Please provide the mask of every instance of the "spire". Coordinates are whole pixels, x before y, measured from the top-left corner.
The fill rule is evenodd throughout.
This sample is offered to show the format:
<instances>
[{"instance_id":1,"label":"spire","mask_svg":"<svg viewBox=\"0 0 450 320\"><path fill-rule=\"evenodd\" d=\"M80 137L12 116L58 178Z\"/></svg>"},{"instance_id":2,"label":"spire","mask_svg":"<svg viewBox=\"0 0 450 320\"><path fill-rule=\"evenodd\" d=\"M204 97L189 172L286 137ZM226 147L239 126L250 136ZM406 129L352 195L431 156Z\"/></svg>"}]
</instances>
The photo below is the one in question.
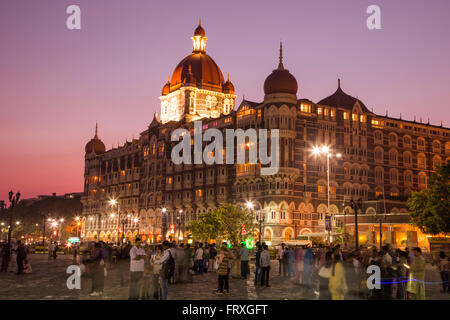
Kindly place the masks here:
<instances>
[{"instance_id":1,"label":"spire","mask_svg":"<svg viewBox=\"0 0 450 320\"><path fill-rule=\"evenodd\" d=\"M229 82L230 81L229 72L227 75L227 81Z\"/></svg>"},{"instance_id":2,"label":"spire","mask_svg":"<svg viewBox=\"0 0 450 320\"><path fill-rule=\"evenodd\" d=\"M278 69L282 70L283 69L284 69L283 63L282 48L282 43L280 40L280 48L279 63Z\"/></svg>"},{"instance_id":3,"label":"spire","mask_svg":"<svg viewBox=\"0 0 450 320\"><path fill-rule=\"evenodd\" d=\"M199 17L199 26L201 26L201 17Z\"/></svg>"},{"instance_id":4,"label":"spire","mask_svg":"<svg viewBox=\"0 0 450 320\"><path fill-rule=\"evenodd\" d=\"M338 89L340 89L340 82L341 82L340 78L338 78Z\"/></svg>"},{"instance_id":5,"label":"spire","mask_svg":"<svg viewBox=\"0 0 450 320\"><path fill-rule=\"evenodd\" d=\"M98 139L98 124L96 121L96 126L94 139Z\"/></svg>"}]
</instances>

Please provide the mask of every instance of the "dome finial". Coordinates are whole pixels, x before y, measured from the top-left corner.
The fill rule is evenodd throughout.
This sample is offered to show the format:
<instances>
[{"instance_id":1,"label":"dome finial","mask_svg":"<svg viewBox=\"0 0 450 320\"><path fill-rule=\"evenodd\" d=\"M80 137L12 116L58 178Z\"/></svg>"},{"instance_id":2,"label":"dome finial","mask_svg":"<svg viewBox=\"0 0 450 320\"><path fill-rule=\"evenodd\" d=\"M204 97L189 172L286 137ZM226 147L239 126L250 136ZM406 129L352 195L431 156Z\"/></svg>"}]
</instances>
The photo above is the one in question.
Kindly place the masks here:
<instances>
[{"instance_id":1,"label":"dome finial","mask_svg":"<svg viewBox=\"0 0 450 320\"><path fill-rule=\"evenodd\" d=\"M201 17L199 17L199 26L201 26Z\"/></svg>"},{"instance_id":2,"label":"dome finial","mask_svg":"<svg viewBox=\"0 0 450 320\"><path fill-rule=\"evenodd\" d=\"M280 48L279 63L278 69L284 69L283 64L282 48L282 41L280 41Z\"/></svg>"},{"instance_id":3,"label":"dome finial","mask_svg":"<svg viewBox=\"0 0 450 320\"><path fill-rule=\"evenodd\" d=\"M230 77L228 72L227 77L227 81L230 81Z\"/></svg>"},{"instance_id":4,"label":"dome finial","mask_svg":"<svg viewBox=\"0 0 450 320\"><path fill-rule=\"evenodd\" d=\"M98 138L98 123L96 122L95 137L93 138Z\"/></svg>"},{"instance_id":5,"label":"dome finial","mask_svg":"<svg viewBox=\"0 0 450 320\"><path fill-rule=\"evenodd\" d=\"M340 85L341 80L342 79L338 78L338 88L339 90L341 86Z\"/></svg>"}]
</instances>

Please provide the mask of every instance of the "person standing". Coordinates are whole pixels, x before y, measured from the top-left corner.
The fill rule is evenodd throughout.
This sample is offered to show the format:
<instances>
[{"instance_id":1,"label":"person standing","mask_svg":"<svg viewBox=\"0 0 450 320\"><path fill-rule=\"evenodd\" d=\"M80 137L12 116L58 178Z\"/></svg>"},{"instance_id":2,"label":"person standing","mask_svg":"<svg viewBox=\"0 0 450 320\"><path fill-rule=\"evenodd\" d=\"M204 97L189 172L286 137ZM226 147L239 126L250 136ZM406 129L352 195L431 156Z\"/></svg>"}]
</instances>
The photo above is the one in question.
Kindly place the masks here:
<instances>
[{"instance_id":1,"label":"person standing","mask_svg":"<svg viewBox=\"0 0 450 320\"><path fill-rule=\"evenodd\" d=\"M257 251L255 255L255 274L254 285L256 286L258 282L259 284L261 281L261 272L260 261L260 257L262 250L262 246L258 241L257 245L256 243Z\"/></svg>"},{"instance_id":2,"label":"person standing","mask_svg":"<svg viewBox=\"0 0 450 320\"><path fill-rule=\"evenodd\" d=\"M216 269L216 261L215 257L217 256L217 251L215 243L213 243L210 248L209 255L209 265L211 269L211 272L214 272Z\"/></svg>"},{"instance_id":3,"label":"person standing","mask_svg":"<svg viewBox=\"0 0 450 320\"><path fill-rule=\"evenodd\" d=\"M94 248L94 252L93 256L90 260L91 264L92 282L92 290L90 294L92 296L98 296L103 294L104 284L104 267L106 259L105 253L102 249L100 242L96 242Z\"/></svg>"},{"instance_id":4,"label":"person standing","mask_svg":"<svg viewBox=\"0 0 450 320\"><path fill-rule=\"evenodd\" d=\"M145 259L147 256L144 249L141 246L141 239L136 237L135 242L135 246L132 247L130 251L130 279L129 296L129 300L135 300L139 299L139 296L141 281L143 277L145 264Z\"/></svg>"},{"instance_id":5,"label":"person standing","mask_svg":"<svg viewBox=\"0 0 450 320\"><path fill-rule=\"evenodd\" d=\"M345 276L345 272L344 267L341 261L339 251L335 250L332 255L332 261L331 272L329 280L329 292L330 290L332 300L344 300L345 293L347 292L347 286Z\"/></svg>"},{"instance_id":6,"label":"person standing","mask_svg":"<svg viewBox=\"0 0 450 320\"><path fill-rule=\"evenodd\" d=\"M331 294L329 290L329 280L331 272L332 258L332 253L333 252L329 251L325 253L325 259L324 264L320 267L318 275L319 279L319 300L331 300Z\"/></svg>"},{"instance_id":7,"label":"person standing","mask_svg":"<svg viewBox=\"0 0 450 320\"><path fill-rule=\"evenodd\" d=\"M261 252L260 259L260 266L262 270L261 281L261 286L266 285L264 286L269 287L269 283L270 263L270 256L267 245L263 245L263 251Z\"/></svg>"},{"instance_id":8,"label":"person standing","mask_svg":"<svg viewBox=\"0 0 450 320\"><path fill-rule=\"evenodd\" d=\"M199 246L195 252L195 263L198 274L203 274L203 243L199 243Z\"/></svg>"},{"instance_id":9,"label":"person standing","mask_svg":"<svg viewBox=\"0 0 450 320\"><path fill-rule=\"evenodd\" d=\"M312 250L309 246L306 250L303 260L304 265L303 278L302 282L304 295L308 295L312 293L312 272L314 260Z\"/></svg>"},{"instance_id":10,"label":"person standing","mask_svg":"<svg viewBox=\"0 0 450 320\"><path fill-rule=\"evenodd\" d=\"M10 246L6 243L4 243L2 249L1 254L2 260L2 264L0 272L7 272L8 268L9 261L11 253L10 248Z\"/></svg>"},{"instance_id":11,"label":"person standing","mask_svg":"<svg viewBox=\"0 0 450 320\"><path fill-rule=\"evenodd\" d=\"M248 270L249 251L244 242L241 243L241 248L239 252L239 254L241 261L241 277L245 279L247 278Z\"/></svg>"},{"instance_id":12,"label":"person standing","mask_svg":"<svg viewBox=\"0 0 450 320\"><path fill-rule=\"evenodd\" d=\"M283 257L285 249L285 245L286 244L282 243L280 248L278 250L277 256L279 263L279 276L281 276L285 274L285 271L283 263Z\"/></svg>"},{"instance_id":13,"label":"person standing","mask_svg":"<svg viewBox=\"0 0 450 320\"><path fill-rule=\"evenodd\" d=\"M229 294L229 254L226 245L222 245L220 252L217 256L217 262L216 262L218 267L217 271L218 277L218 289L217 294Z\"/></svg>"},{"instance_id":14,"label":"person standing","mask_svg":"<svg viewBox=\"0 0 450 320\"><path fill-rule=\"evenodd\" d=\"M414 254L414 261L411 266L410 269L409 281L407 285L407 291L411 293L411 300L425 300L425 287L424 283L425 279L425 272L426 264L424 259L422 255L422 252L420 248L416 247L412 251Z\"/></svg>"},{"instance_id":15,"label":"person standing","mask_svg":"<svg viewBox=\"0 0 450 320\"><path fill-rule=\"evenodd\" d=\"M153 299L157 300L161 299L161 288L159 282L160 275L162 266L161 264L157 264L156 261L160 260L162 258L163 254L163 247L159 244L156 248L156 252L155 254L151 256L150 265L151 263L153 273L152 274L152 279Z\"/></svg>"},{"instance_id":16,"label":"person standing","mask_svg":"<svg viewBox=\"0 0 450 320\"><path fill-rule=\"evenodd\" d=\"M24 260L26 259L27 255L25 246L22 244L21 240L18 240L17 243L18 247L17 248L16 263L17 261L17 274L21 274L23 273L24 265Z\"/></svg>"},{"instance_id":17,"label":"person standing","mask_svg":"<svg viewBox=\"0 0 450 320\"><path fill-rule=\"evenodd\" d=\"M155 263L161 265L161 271L159 279L160 284L161 288L161 300L168 300L168 280L172 277L174 273L175 263L174 259L171 254L169 241L165 240L162 245L164 250L161 259L156 260Z\"/></svg>"},{"instance_id":18,"label":"person standing","mask_svg":"<svg viewBox=\"0 0 450 320\"><path fill-rule=\"evenodd\" d=\"M450 282L449 284L450 278L449 280L450 268L449 259L447 258L445 253L444 251L440 251L439 257L437 262L437 266L439 270L441 276L442 282L442 292L445 293L450 292Z\"/></svg>"}]
</instances>

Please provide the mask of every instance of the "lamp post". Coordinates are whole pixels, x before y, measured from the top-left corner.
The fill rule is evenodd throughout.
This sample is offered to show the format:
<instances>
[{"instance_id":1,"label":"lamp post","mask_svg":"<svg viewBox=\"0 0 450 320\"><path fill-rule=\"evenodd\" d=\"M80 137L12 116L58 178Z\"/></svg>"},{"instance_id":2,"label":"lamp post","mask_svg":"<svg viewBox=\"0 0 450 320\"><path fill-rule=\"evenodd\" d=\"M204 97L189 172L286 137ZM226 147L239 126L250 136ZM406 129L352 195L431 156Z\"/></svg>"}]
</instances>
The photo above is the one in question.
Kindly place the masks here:
<instances>
[{"instance_id":1,"label":"lamp post","mask_svg":"<svg viewBox=\"0 0 450 320\"><path fill-rule=\"evenodd\" d=\"M80 229L81 222L79 221L80 219L80 217L78 216L77 216L74 218L76 222L77 228L76 236L80 238L80 233L79 235Z\"/></svg>"},{"instance_id":2,"label":"lamp post","mask_svg":"<svg viewBox=\"0 0 450 320\"><path fill-rule=\"evenodd\" d=\"M162 233L163 233L162 240L166 240L167 226L166 227L167 219L167 208L163 207L162 210L162 227L161 225Z\"/></svg>"},{"instance_id":3,"label":"lamp post","mask_svg":"<svg viewBox=\"0 0 450 320\"><path fill-rule=\"evenodd\" d=\"M10 207L11 212L10 213L10 220L8 232L8 245L10 245L11 241L11 237L13 221L13 215L14 207L18 204L20 197L20 192L17 192L14 196L14 192L11 190L9 193L9 200L11 204Z\"/></svg>"},{"instance_id":4,"label":"lamp post","mask_svg":"<svg viewBox=\"0 0 450 320\"><path fill-rule=\"evenodd\" d=\"M358 226L358 210L361 209L361 199L359 199L356 201L355 202L352 198L351 202L351 206L355 214L355 249L358 250L359 248L359 243Z\"/></svg>"},{"instance_id":5,"label":"lamp post","mask_svg":"<svg viewBox=\"0 0 450 320\"><path fill-rule=\"evenodd\" d=\"M331 224L332 218L330 214L330 162L330 158L334 156L339 159L343 156L340 153L334 154L329 151L331 151L329 147L327 146L323 146L319 147L314 147L312 152L314 156L324 155L326 156L327 166L327 219L329 219L330 223ZM329 242L331 245L331 225L328 229L328 234Z\"/></svg>"},{"instance_id":6,"label":"lamp post","mask_svg":"<svg viewBox=\"0 0 450 320\"><path fill-rule=\"evenodd\" d=\"M178 233L178 243L180 243L180 223L181 215L183 211L183 210L180 209L178 213L180 213L177 216L177 220L178 230L177 235Z\"/></svg>"}]
</instances>

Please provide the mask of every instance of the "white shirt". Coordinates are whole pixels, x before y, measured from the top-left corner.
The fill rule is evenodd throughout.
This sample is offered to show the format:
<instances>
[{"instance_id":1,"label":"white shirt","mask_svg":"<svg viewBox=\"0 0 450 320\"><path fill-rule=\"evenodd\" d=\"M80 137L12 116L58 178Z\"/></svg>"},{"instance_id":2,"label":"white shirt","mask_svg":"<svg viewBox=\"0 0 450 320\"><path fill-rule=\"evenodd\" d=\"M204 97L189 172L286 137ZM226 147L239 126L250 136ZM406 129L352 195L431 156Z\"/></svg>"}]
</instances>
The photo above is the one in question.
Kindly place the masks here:
<instances>
[{"instance_id":1,"label":"white shirt","mask_svg":"<svg viewBox=\"0 0 450 320\"><path fill-rule=\"evenodd\" d=\"M145 250L142 248L138 248L135 246L133 246L130 251L130 272L144 272L144 267L145 261L144 259L138 260L133 260L139 255L146 255Z\"/></svg>"},{"instance_id":2,"label":"white shirt","mask_svg":"<svg viewBox=\"0 0 450 320\"><path fill-rule=\"evenodd\" d=\"M203 250L202 248L198 248L196 251L195 255L195 259L198 260L202 260L203 258Z\"/></svg>"}]
</instances>

